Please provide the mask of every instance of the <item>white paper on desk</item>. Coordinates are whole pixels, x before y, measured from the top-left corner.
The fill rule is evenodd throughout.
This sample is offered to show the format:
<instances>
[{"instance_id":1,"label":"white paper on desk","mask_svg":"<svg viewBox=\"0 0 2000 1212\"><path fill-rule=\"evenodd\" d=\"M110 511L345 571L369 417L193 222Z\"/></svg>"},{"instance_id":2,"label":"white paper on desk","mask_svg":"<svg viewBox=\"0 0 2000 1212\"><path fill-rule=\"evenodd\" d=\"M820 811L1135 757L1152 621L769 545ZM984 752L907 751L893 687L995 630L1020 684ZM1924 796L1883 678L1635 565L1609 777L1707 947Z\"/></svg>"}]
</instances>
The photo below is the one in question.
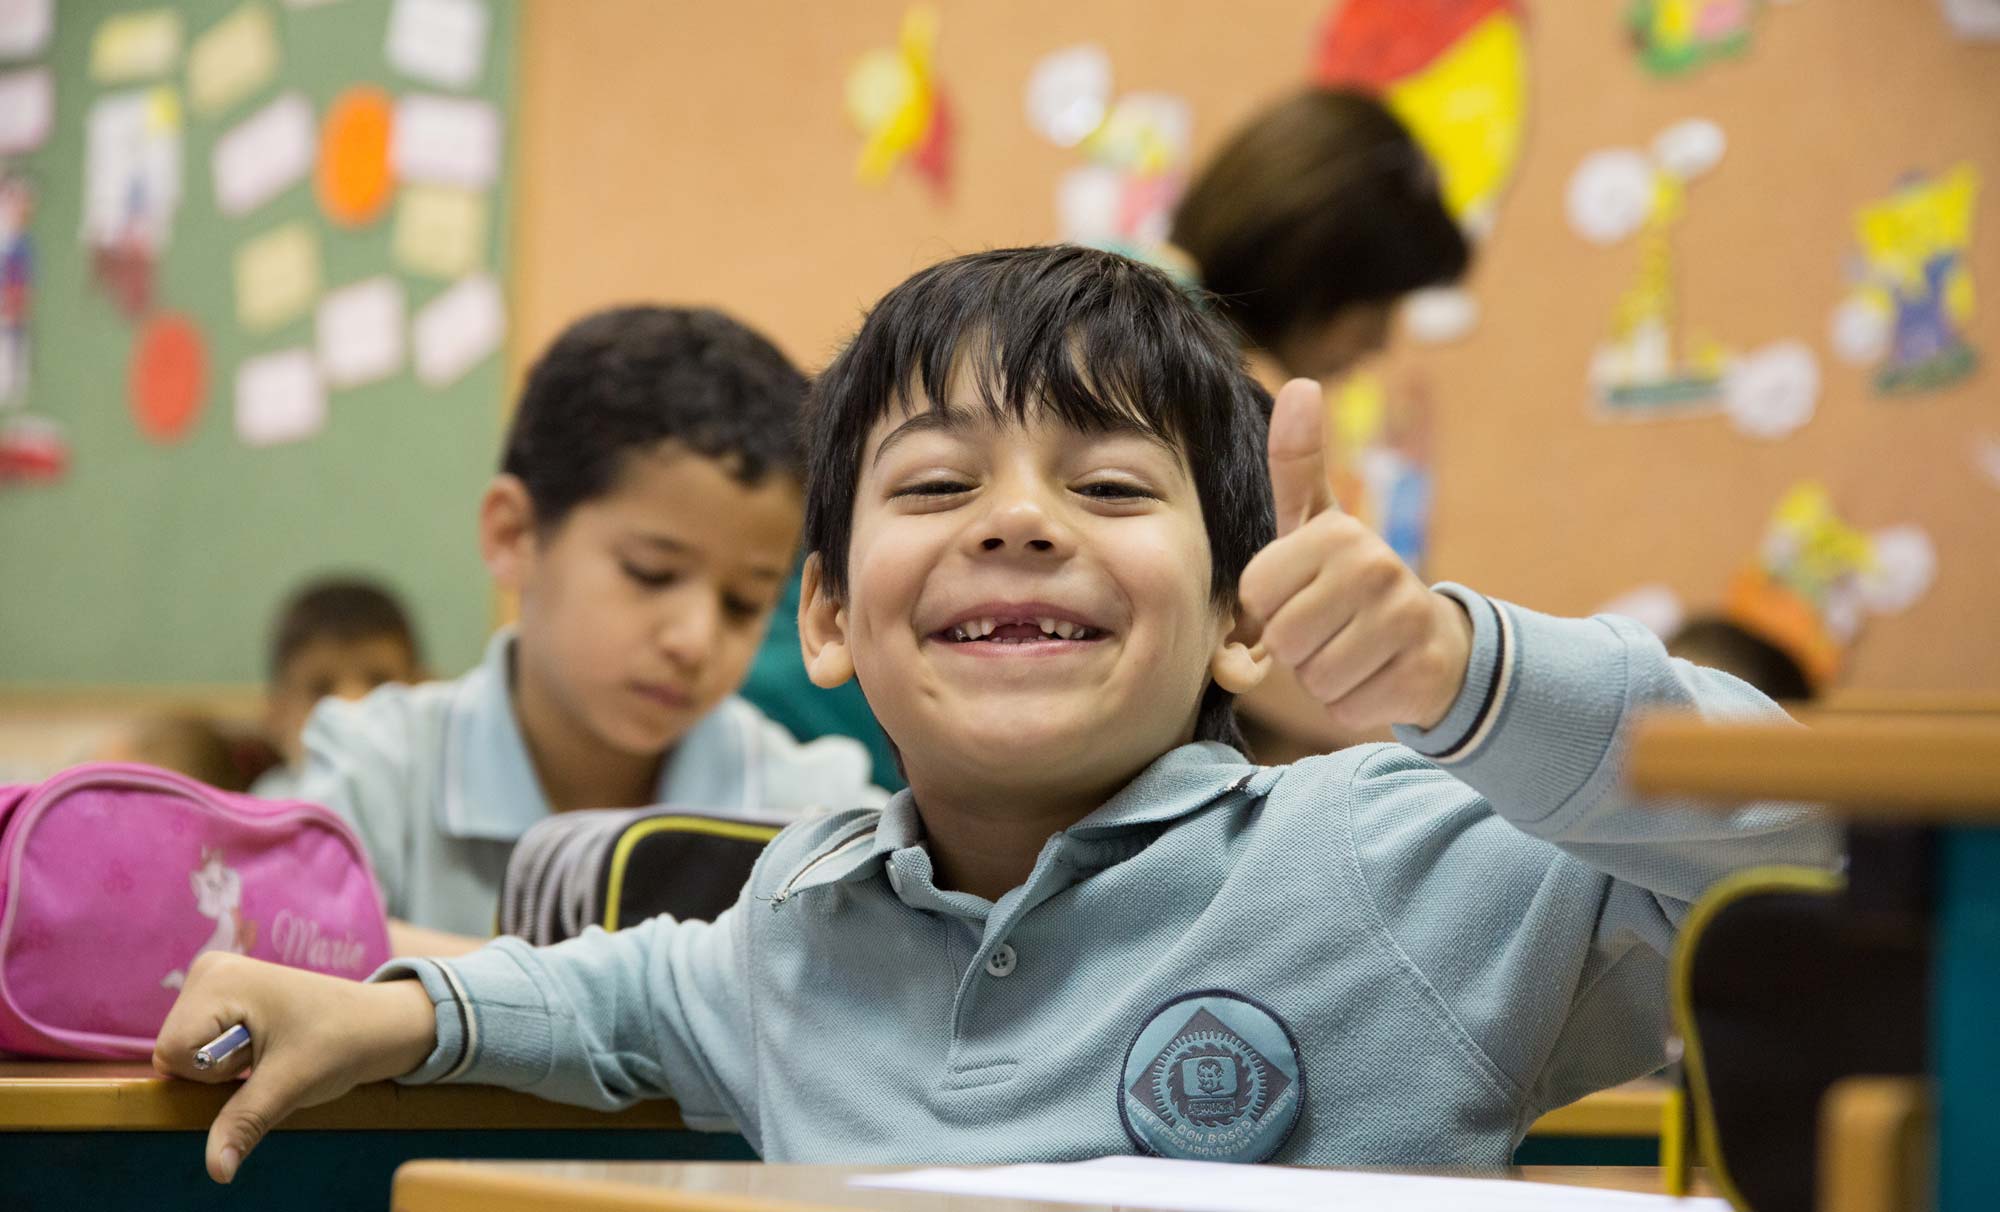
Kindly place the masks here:
<instances>
[{"instance_id":1,"label":"white paper on desk","mask_svg":"<svg viewBox=\"0 0 2000 1212\"><path fill-rule=\"evenodd\" d=\"M324 428L326 417L326 394L311 353L302 347L248 359L238 368L235 392L235 426L239 439L249 446L265 446L297 441L311 436Z\"/></svg>"},{"instance_id":2,"label":"white paper on desk","mask_svg":"<svg viewBox=\"0 0 2000 1212\"><path fill-rule=\"evenodd\" d=\"M400 370L405 354L404 334L406 306L403 287L395 279L384 274L331 292L320 303L317 321L317 341L320 365L331 388L348 388L387 378Z\"/></svg>"},{"instance_id":3,"label":"white paper on desk","mask_svg":"<svg viewBox=\"0 0 2000 1212\"><path fill-rule=\"evenodd\" d=\"M90 75L99 84L113 84L162 76L173 68L180 54L182 31L180 14L171 9L161 8L109 17L100 23L91 41Z\"/></svg>"},{"instance_id":4,"label":"white paper on desk","mask_svg":"<svg viewBox=\"0 0 2000 1212\"><path fill-rule=\"evenodd\" d=\"M277 74L280 54L276 28L270 9L249 2L228 15L195 39L188 60L188 83L191 102L197 112L207 115L218 113L266 86Z\"/></svg>"},{"instance_id":5,"label":"white paper on desk","mask_svg":"<svg viewBox=\"0 0 2000 1212\"><path fill-rule=\"evenodd\" d=\"M54 0L0 0L0 59L23 59L41 54L49 44L53 32Z\"/></svg>"},{"instance_id":6,"label":"white paper on desk","mask_svg":"<svg viewBox=\"0 0 2000 1212\"><path fill-rule=\"evenodd\" d=\"M396 0L389 22L385 52L389 63L402 73L431 84L462 89L476 82L483 68L489 19L485 0Z\"/></svg>"},{"instance_id":7,"label":"white paper on desk","mask_svg":"<svg viewBox=\"0 0 2000 1212\"><path fill-rule=\"evenodd\" d=\"M54 107L54 87L52 74L46 67L0 74L0 157L32 152L46 141L53 123Z\"/></svg>"},{"instance_id":8,"label":"white paper on desk","mask_svg":"<svg viewBox=\"0 0 2000 1212\"><path fill-rule=\"evenodd\" d=\"M1125 1157L1109 1157L1081 1163L1020 1165L986 1169L934 1169L853 1178L852 1186L924 1191L946 1194L1197 1212L1325 1212L1330 1209L1365 1209L1369 1212L1729 1212L1720 1199L1691 1199L1506 1180L1447 1178Z\"/></svg>"},{"instance_id":9,"label":"white paper on desk","mask_svg":"<svg viewBox=\"0 0 2000 1212\"><path fill-rule=\"evenodd\" d=\"M449 385L499 348L505 325L504 307L498 283L488 274L466 278L439 295L417 313L413 324L415 369L418 380L431 388Z\"/></svg>"},{"instance_id":10,"label":"white paper on desk","mask_svg":"<svg viewBox=\"0 0 2000 1212\"><path fill-rule=\"evenodd\" d=\"M302 93L290 92L277 98L218 138L212 160L214 191L218 205L226 215L237 216L255 209L303 179L312 167L314 136L312 107Z\"/></svg>"},{"instance_id":11,"label":"white paper on desk","mask_svg":"<svg viewBox=\"0 0 2000 1212\"><path fill-rule=\"evenodd\" d=\"M500 155L500 124L496 109L487 102L425 94L410 94L398 99L392 133L392 162L399 180L478 188L490 185L498 175Z\"/></svg>"}]
</instances>

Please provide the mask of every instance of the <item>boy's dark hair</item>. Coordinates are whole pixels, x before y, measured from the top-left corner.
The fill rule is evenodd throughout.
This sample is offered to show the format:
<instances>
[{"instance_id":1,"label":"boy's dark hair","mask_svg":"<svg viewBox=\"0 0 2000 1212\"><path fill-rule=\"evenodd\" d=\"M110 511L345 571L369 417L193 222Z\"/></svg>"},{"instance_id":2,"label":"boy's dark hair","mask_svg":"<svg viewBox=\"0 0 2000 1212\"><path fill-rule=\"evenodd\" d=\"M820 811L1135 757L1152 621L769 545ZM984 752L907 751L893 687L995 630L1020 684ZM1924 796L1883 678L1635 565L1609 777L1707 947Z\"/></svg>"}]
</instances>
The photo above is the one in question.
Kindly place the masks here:
<instances>
[{"instance_id":1,"label":"boy's dark hair","mask_svg":"<svg viewBox=\"0 0 2000 1212\"><path fill-rule=\"evenodd\" d=\"M1687 622L1666 644L1669 654L1737 676L1774 700L1807 701L1814 697L1814 689L1801 664L1779 646L1740 625L1720 616L1701 616Z\"/></svg>"},{"instance_id":2,"label":"boy's dark hair","mask_svg":"<svg viewBox=\"0 0 2000 1212\"><path fill-rule=\"evenodd\" d=\"M279 613L272 635L269 670L272 681L280 679L292 658L311 643L326 637L345 644L382 635L399 640L409 652L413 664L421 665L421 651L406 611L393 593L376 582L360 577L327 577L310 582L295 591Z\"/></svg>"},{"instance_id":3,"label":"boy's dark hair","mask_svg":"<svg viewBox=\"0 0 2000 1212\"><path fill-rule=\"evenodd\" d=\"M965 374L995 417L1021 422L1038 408L1083 431L1135 428L1167 441L1183 454L1191 470L1211 546L1210 592L1216 603L1233 605L1240 571L1276 533L1264 443L1270 398L1244 371L1233 339L1164 273L1115 254L1074 245L999 250L962 256L921 271L886 294L868 313L858 334L815 381L806 412L807 485L805 549L819 556L828 590L844 597L854 504L866 440L873 425L893 407L944 407L956 372ZM1211 684L1200 705L1196 738L1241 745L1229 692Z\"/></svg>"},{"instance_id":4,"label":"boy's dark hair","mask_svg":"<svg viewBox=\"0 0 2000 1212\"><path fill-rule=\"evenodd\" d=\"M1238 130L1193 180L1175 212L1170 239L1197 264L1203 285L1253 344L1268 351L1353 304L1387 302L1416 289L1451 283L1463 275L1471 258L1468 242L1442 202L1433 165L1400 121L1380 103L1360 93L1310 88L1275 105Z\"/></svg>"},{"instance_id":5,"label":"boy's dark hair","mask_svg":"<svg viewBox=\"0 0 2000 1212\"><path fill-rule=\"evenodd\" d=\"M602 310L572 323L532 366L504 444L500 470L521 479L534 506L538 526L546 530L559 525L574 507L609 492L628 454L647 452L669 439L723 464L738 481L754 486L774 469L796 477L799 467L796 427L807 381L769 339L714 309L637 305Z\"/></svg>"}]
</instances>

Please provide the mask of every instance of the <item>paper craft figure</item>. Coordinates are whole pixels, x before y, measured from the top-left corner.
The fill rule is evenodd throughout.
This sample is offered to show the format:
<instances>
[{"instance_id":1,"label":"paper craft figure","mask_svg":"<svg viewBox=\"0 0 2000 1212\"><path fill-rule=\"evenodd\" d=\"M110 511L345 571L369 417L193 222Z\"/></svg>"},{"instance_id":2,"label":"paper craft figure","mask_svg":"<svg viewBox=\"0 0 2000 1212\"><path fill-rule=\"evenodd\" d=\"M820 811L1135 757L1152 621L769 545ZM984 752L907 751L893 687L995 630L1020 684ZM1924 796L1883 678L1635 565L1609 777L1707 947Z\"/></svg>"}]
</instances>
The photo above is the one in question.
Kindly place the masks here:
<instances>
[{"instance_id":1,"label":"paper craft figure","mask_svg":"<svg viewBox=\"0 0 2000 1212\"><path fill-rule=\"evenodd\" d=\"M1393 396L1378 376L1365 371L1352 374L1327 391L1328 427L1333 449L1329 451L1334 491L1343 508L1382 535L1411 568L1421 573L1429 539L1432 494L1431 447L1432 411L1428 389L1421 379L1409 379Z\"/></svg>"},{"instance_id":2,"label":"paper craft figure","mask_svg":"<svg viewBox=\"0 0 2000 1212\"><path fill-rule=\"evenodd\" d=\"M1763 6L1763 0L1632 0L1627 10L1626 25L1642 65L1656 76L1668 77L1687 73L1712 61L1742 55L1751 45L1754 24Z\"/></svg>"},{"instance_id":3,"label":"paper craft figure","mask_svg":"<svg viewBox=\"0 0 2000 1212\"><path fill-rule=\"evenodd\" d=\"M1066 172L1057 184L1059 238L1161 263L1173 210L1185 185L1191 150L1192 112L1185 99L1163 92L1135 92L1113 99L1111 64L1103 49L1087 44L1052 52L1037 64L1025 88L1029 123L1051 143L1080 150L1087 163Z\"/></svg>"},{"instance_id":4,"label":"paper craft figure","mask_svg":"<svg viewBox=\"0 0 2000 1212\"><path fill-rule=\"evenodd\" d=\"M1855 216L1856 251L1849 271L1853 288L1834 316L1833 345L1850 362L1876 365L1875 389L1886 394L1922 392L1960 381L1977 366L1978 357L1966 338L1974 310L1974 289L1967 258L1979 184L1975 167L1967 162L1934 177L1912 174L1889 197L1862 207Z\"/></svg>"},{"instance_id":5,"label":"paper craft figure","mask_svg":"<svg viewBox=\"0 0 2000 1212\"><path fill-rule=\"evenodd\" d=\"M0 409L24 404L28 392L30 364L30 330L35 272L35 257L30 223L34 202L33 187L21 176L0 171Z\"/></svg>"},{"instance_id":6,"label":"paper craft figure","mask_svg":"<svg viewBox=\"0 0 2000 1212\"><path fill-rule=\"evenodd\" d=\"M846 77L845 108L849 120L865 138L854 169L859 182L880 186L905 161L930 187L938 200L948 198L953 173L955 129L952 107L933 70L941 22L935 8L918 4L906 10L897 47L872 49L857 60Z\"/></svg>"}]
</instances>

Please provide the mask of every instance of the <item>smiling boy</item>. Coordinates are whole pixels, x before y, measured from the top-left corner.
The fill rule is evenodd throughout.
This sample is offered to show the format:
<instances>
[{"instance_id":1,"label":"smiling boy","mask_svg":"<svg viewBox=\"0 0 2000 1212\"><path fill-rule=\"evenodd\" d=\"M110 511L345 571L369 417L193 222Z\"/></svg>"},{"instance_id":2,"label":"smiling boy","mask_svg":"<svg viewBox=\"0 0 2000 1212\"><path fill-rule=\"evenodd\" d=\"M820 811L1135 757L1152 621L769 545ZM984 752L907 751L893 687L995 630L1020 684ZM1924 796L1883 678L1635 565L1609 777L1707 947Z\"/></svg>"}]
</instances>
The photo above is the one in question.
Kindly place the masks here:
<instances>
[{"instance_id":1,"label":"smiling boy","mask_svg":"<svg viewBox=\"0 0 2000 1212\"><path fill-rule=\"evenodd\" d=\"M799 625L809 671L823 685L857 678L901 755L911 786L886 806L793 825L768 848L739 904L712 924L655 922L538 951L504 940L462 960L397 962L361 986L230 957L204 957L162 1032L154 1063L165 1072L196 1075L188 1054L238 1017L258 1040L254 1074L219 1115L209 1137L209 1171L226 1180L269 1123L369 1079L484 1081L599 1107L672 1096L695 1127L741 1130L769 1161L1051 1161L1135 1151L1214 1160L1499 1166L1539 1112L1658 1065L1667 948L1691 898L1730 869L1768 861L1830 862L1831 831L1798 809L1752 805L1727 816L1638 809L1618 792L1620 740L1634 712L1650 706L1757 715L1777 710L1742 683L1668 659L1648 633L1617 619L1555 620L1452 586L1424 587L1381 540L1328 505L1313 387L1287 386L1265 443L1263 394L1244 376L1227 336L1163 275L1112 255L1068 246L978 253L925 270L888 294L816 384L808 418L807 568ZM1345 726L1396 722L1401 739L1273 769L1250 766L1235 749L1231 701L1282 660Z\"/></svg>"}]
</instances>

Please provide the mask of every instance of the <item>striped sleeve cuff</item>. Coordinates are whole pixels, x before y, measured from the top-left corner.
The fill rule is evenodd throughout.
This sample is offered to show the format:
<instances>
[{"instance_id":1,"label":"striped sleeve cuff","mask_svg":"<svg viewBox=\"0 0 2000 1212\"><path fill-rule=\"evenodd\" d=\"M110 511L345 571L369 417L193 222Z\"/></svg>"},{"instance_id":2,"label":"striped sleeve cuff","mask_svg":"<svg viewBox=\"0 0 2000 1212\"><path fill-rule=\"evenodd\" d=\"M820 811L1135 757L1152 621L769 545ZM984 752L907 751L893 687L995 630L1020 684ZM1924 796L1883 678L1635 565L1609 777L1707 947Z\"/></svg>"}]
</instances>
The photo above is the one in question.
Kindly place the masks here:
<instances>
[{"instance_id":1,"label":"striped sleeve cuff","mask_svg":"<svg viewBox=\"0 0 2000 1212\"><path fill-rule=\"evenodd\" d=\"M1497 701L1507 686L1512 644L1507 618L1491 600L1463 586L1446 582L1435 586L1435 591L1453 599L1466 611L1474 630L1464 685L1447 714L1429 730L1400 724L1393 731L1400 742L1443 766L1466 759L1478 751L1491 733L1492 722L1499 716Z\"/></svg>"},{"instance_id":2,"label":"striped sleeve cuff","mask_svg":"<svg viewBox=\"0 0 2000 1212\"><path fill-rule=\"evenodd\" d=\"M427 959L398 959L387 962L367 979L370 983L409 979L418 980L434 1004L436 1015L436 1045L425 1061L412 1071L395 1079L401 1084L421 1085L450 1080L460 1075L469 1064L476 1038L471 1009L457 981L441 962Z\"/></svg>"}]
</instances>

